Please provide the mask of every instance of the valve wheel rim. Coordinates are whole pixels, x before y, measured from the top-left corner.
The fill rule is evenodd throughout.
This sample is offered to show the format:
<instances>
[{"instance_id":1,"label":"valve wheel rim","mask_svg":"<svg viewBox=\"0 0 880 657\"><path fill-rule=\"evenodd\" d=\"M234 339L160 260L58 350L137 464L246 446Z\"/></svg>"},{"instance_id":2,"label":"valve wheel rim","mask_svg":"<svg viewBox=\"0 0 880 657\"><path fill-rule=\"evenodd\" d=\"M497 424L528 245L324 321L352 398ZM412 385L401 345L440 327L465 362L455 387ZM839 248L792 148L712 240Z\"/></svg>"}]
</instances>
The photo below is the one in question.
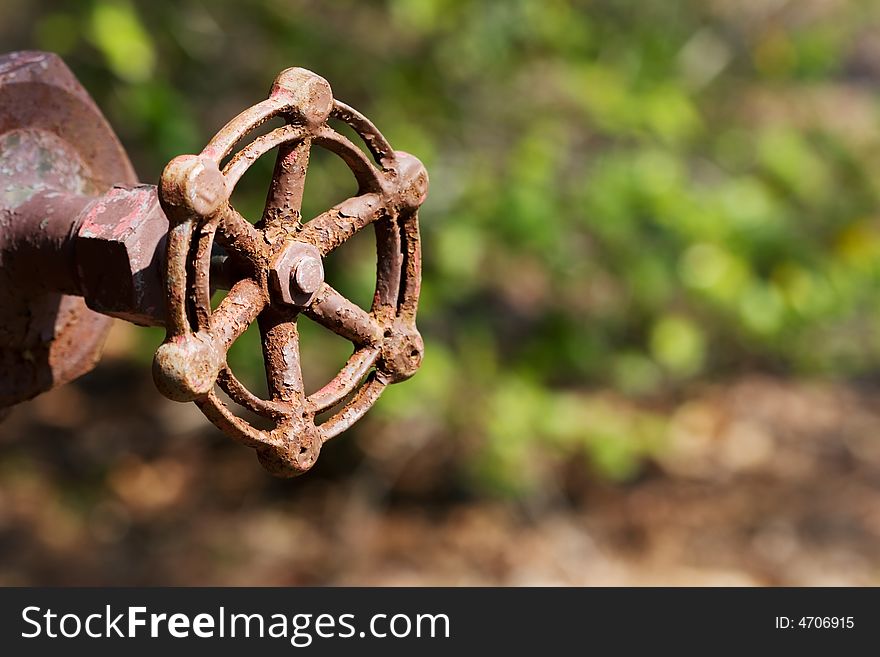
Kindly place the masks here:
<instances>
[{"instance_id":1,"label":"valve wheel rim","mask_svg":"<svg viewBox=\"0 0 880 657\"><path fill-rule=\"evenodd\" d=\"M418 207L425 195L405 202L400 157L412 157L395 151L367 117L335 99L321 121L308 121L309 108L291 103L290 90L278 87L284 73L278 78L268 99L242 112L223 127L197 157L223 167L224 199L209 213L175 211L173 202L165 198L167 168L160 193L172 224L168 242L169 340L202 332L219 341L224 359L208 392L193 400L209 419L232 438L257 449L263 464L282 477L298 474L312 467L323 443L351 426L371 408L387 385L410 377L421 361L421 340L415 327L421 275ZM375 229L377 248L377 282L369 313L359 308L325 282L303 306L283 306L271 293L268 277L272 259L293 242L309 245L323 258L371 223ZM300 363L297 321L301 313L353 343L354 351L338 374L326 385L310 395L305 394ZM348 165L358 184L357 194L303 224L300 213L309 152L314 144L334 153ZM258 397L236 378L226 362L226 350L255 319L259 323L271 400ZM233 188L254 161L275 148L279 152L263 215L256 227L239 214L229 202ZM211 310L210 259L215 238L235 258L251 268L251 274L236 282L216 310ZM234 413L217 394L217 386L244 408L276 422L274 429L259 429ZM229 157L237 143L260 125L277 116L285 117L286 124L256 138ZM346 137L328 126L331 118L349 125L364 143L372 159ZM319 425L315 415L336 407L336 411ZM420 174L426 191L427 174Z\"/></svg>"}]
</instances>

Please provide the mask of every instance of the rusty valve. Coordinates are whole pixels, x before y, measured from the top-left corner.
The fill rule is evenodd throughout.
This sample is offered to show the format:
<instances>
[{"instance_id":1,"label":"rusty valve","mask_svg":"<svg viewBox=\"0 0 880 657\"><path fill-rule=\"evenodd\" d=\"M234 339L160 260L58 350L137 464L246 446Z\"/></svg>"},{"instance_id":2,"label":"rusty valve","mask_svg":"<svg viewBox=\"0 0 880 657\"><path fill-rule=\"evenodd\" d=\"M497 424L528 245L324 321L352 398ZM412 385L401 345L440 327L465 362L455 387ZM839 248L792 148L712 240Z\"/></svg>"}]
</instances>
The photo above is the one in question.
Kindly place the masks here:
<instances>
[{"instance_id":1,"label":"rusty valve","mask_svg":"<svg viewBox=\"0 0 880 657\"><path fill-rule=\"evenodd\" d=\"M165 326L168 335L154 358L154 378L160 390L172 400L195 402L212 422L231 437L256 449L261 462L275 475L293 476L312 467L324 442L348 428L370 408L387 385L409 378L420 365L424 346L415 325L421 262L417 212L427 193L428 175L416 157L394 150L368 119L333 97L328 81L304 69L291 68L278 75L267 98L230 121L198 155L183 155L168 163L158 188L139 184L124 151L92 100L57 55L37 52L0 54L0 411L86 373L96 363L112 316L138 324ZM323 259L369 223L374 226L378 249L377 282L370 310L361 309L325 282ZM302 314L351 341L355 349L340 373L319 391L306 395L301 374L297 320ZM358 194L304 223L300 211L310 150L315 145L342 157L358 184ZM270 398L255 396L238 381L225 362L229 347L255 320L260 327ZM231 191L254 161L276 148L277 158L263 214L253 225L230 205ZM259 426L231 412L219 392L261 418ZM285 124L245 143L244 137L275 116ZM364 142L364 150L331 127L331 121L347 125ZM215 310L210 305L214 290L229 290Z\"/></svg>"},{"instance_id":2,"label":"rusty valve","mask_svg":"<svg viewBox=\"0 0 880 657\"><path fill-rule=\"evenodd\" d=\"M414 156L395 150L367 118L334 98L329 83L320 76L300 68L290 68L278 75L266 100L242 112L221 129L200 154L179 156L168 164L159 183L159 200L169 222L166 269L167 337L155 355L153 373L158 388L171 400L195 402L212 423L236 440L256 449L261 463L275 475L293 477L314 465L323 443L351 426L373 405L386 386L412 376L421 363L423 344L415 323L420 284L421 259L417 212L427 193L428 175ZM374 225L378 252L377 283L370 311L361 309L324 281L323 259L369 223ZM317 392L306 395L301 372L297 320L301 313L354 343L354 352L337 376ZM358 182L358 194L304 223L300 211L311 147L325 148L343 159ZM259 398L238 381L225 362L229 347L255 319L261 332L270 399ZM278 153L265 207L260 220L251 224L229 202L234 187L254 161L274 148ZM222 246L238 275L218 307L212 311L212 254L215 242ZM274 424L263 430L234 414L218 394L218 386L233 401ZM252 140L233 154L233 149L244 137L273 117L282 117L286 124ZM347 124L363 141L370 156L330 126L331 119ZM329 418L318 424L316 416L330 411Z\"/></svg>"}]
</instances>

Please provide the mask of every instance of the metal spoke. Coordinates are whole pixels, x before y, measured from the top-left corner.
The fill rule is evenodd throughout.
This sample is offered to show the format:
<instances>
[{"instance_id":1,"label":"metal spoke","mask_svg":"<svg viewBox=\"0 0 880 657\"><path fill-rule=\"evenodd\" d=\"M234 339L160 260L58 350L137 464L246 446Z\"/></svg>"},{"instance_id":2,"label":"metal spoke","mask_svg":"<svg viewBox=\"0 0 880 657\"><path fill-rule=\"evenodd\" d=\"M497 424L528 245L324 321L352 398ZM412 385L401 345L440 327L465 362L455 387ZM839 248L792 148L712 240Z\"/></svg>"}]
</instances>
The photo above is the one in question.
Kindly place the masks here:
<instances>
[{"instance_id":1,"label":"metal spoke","mask_svg":"<svg viewBox=\"0 0 880 657\"><path fill-rule=\"evenodd\" d=\"M299 223L301 219L301 208L312 139L307 137L298 143L287 143L279 146L274 172L262 217L263 226L270 231L275 228L280 228L283 224Z\"/></svg>"},{"instance_id":2,"label":"metal spoke","mask_svg":"<svg viewBox=\"0 0 880 657\"><path fill-rule=\"evenodd\" d=\"M258 267L264 260L267 249L262 234L236 210L231 205L227 205L220 213L217 229L216 239L226 250L229 255L233 255L250 262L254 267Z\"/></svg>"},{"instance_id":3,"label":"metal spoke","mask_svg":"<svg viewBox=\"0 0 880 657\"><path fill-rule=\"evenodd\" d=\"M303 409L305 404L305 395L301 371L298 330L294 313L269 307L260 315L258 321L262 337L268 387L272 400L291 403L297 409Z\"/></svg>"},{"instance_id":4,"label":"metal spoke","mask_svg":"<svg viewBox=\"0 0 880 657\"><path fill-rule=\"evenodd\" d=\"M267 301L260 286L251 279L242 279L235 284L209 318L208 330L211 335L217 349L225 353L236 339L242 335L247 328L260 313L266 305Z\"/></svg>"},{"instance_id":5,"label":"metal spoke","mask_svg":"<svg viewBox=\"0 0 880 657\"><path fill-rule=\"evenodd\" d=\"M325 282L304 313L310 318L341 336L360 346L375 345L382 340L382 328L371 315L349 300Z\"/></svg>"},{"instance_id":6,"label":"metal spoke","mask_svg":"<svg viewBox=\"0 0 880 657\"><path fill-rule=\"evenodd\" d=\"M311 243L321 251L323 257L337 248L362 228L376 220L387 211L382 196L374 192L350 198L311 220L305 224L297 239Z\"/></svg>"}]
</instances>

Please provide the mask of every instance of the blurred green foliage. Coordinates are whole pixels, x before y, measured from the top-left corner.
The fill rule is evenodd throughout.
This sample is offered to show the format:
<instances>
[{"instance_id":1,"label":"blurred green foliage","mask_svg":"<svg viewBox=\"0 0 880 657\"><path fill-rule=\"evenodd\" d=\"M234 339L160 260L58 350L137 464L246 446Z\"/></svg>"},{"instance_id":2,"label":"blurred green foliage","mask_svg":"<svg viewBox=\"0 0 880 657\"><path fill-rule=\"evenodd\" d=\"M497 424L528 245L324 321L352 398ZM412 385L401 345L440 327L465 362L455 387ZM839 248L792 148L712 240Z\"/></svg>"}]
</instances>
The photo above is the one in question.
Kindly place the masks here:
<instances>
[{"instance_id":1,"label":"blurred green foliage","mask_svg":"<svg viewBox=\"0 0 880 657\"><path fill-rule=\"evenodd\" d=\"M132 154L143 180L156 180L164 162L179 153L197 151L225 120L262 97L276 72L294 64L314 69L330 80L337 96L371 116L395 147L416 153L433 176L430 197L422 212L425 270L420 324L428 342L424 369L411 383L388 390L366 430L402 422L419 423L438 441L451 441L468 455L461 472L472 482L510 492L546 483L551 461L584 453L605 475L624 479L636 473L642 456L662 447L663 419L620 399L663 399L692 381L757 369L786 374L867 375L878 371L880 304L875 303L880 257L878 104L880 5L870 2L687 0L644 2L633 0L469 2L462 0L388 0L382 3L257 0L150 2L95 0L77 3L8 1L4 38L8 48L35 47L60 52L96 97ZM346 170L325 157L310 170L306 209L315 214L352 191ZM329 267L340 288L366 303L373 274L369 243L361 243ZM311 329L305 334L306 365L326 379L345 356L345 346ZM239 193L241 209L258 214L272 162L266 161ZM259 376L258 336L248 335L232 357L253 383Z\"/></svg>"}]
</instances>

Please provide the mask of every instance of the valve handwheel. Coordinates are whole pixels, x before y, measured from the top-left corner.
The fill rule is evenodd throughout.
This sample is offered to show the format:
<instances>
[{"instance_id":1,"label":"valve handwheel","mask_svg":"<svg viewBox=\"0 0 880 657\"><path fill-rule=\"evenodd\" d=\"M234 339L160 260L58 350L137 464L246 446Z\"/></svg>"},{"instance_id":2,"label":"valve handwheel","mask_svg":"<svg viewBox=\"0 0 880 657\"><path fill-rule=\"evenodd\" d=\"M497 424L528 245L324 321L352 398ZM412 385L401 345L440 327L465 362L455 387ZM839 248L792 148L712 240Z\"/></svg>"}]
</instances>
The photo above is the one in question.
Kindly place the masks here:
<instances>
[{"instance_id":1,"label":"valve handwheel","mask_svg":"<svg viewBox=\"0 0 880 657\"><path fill-rule=\"evenodd\" d=\"M417 212L427 193L428 173L414 156L393 149L367 118L334 98L328 81L304 69L290 68L276 78L268 99L244 111L222 128L199 155L183 155L169 162L162 176L158 195L171 224L167 248L168 332L154 359L154 378L161 392L175 401L193 401L215 425L236 440L256 449L261 463L276 476L295 476L313 467L323 443L350 427L373 405L386 386L411 377L422 363L423 343L414 323L420 289L421 259ZM375 227L378 256L376 288L369 313L357 306L325 282L322 259L370 223ZM297 322L300 313L353 342L354 352L337 376L317 392L306 395L301 374ZM358 182L358 194L303 224L300 211L310 150L313 144L329 150L345 160ZM260 327L270 399L257 397L238 381L225 362L229 347L255 319ZM254 161L275 147L279 150L263 216L253 225L229 204L233 188ZM215 310L211 309L210 259L215 239L242 274ZM260 429L231 411L217 394L216 386L243 407L274 422L274 429ZM272 117L282 117L286 124L254 139L229 158L238 141ZM358 133L371 157L328 124L331 119L342 121ZM334 409L339 409L319 425L315 415Z\"/></svg>"}]
</instances>

